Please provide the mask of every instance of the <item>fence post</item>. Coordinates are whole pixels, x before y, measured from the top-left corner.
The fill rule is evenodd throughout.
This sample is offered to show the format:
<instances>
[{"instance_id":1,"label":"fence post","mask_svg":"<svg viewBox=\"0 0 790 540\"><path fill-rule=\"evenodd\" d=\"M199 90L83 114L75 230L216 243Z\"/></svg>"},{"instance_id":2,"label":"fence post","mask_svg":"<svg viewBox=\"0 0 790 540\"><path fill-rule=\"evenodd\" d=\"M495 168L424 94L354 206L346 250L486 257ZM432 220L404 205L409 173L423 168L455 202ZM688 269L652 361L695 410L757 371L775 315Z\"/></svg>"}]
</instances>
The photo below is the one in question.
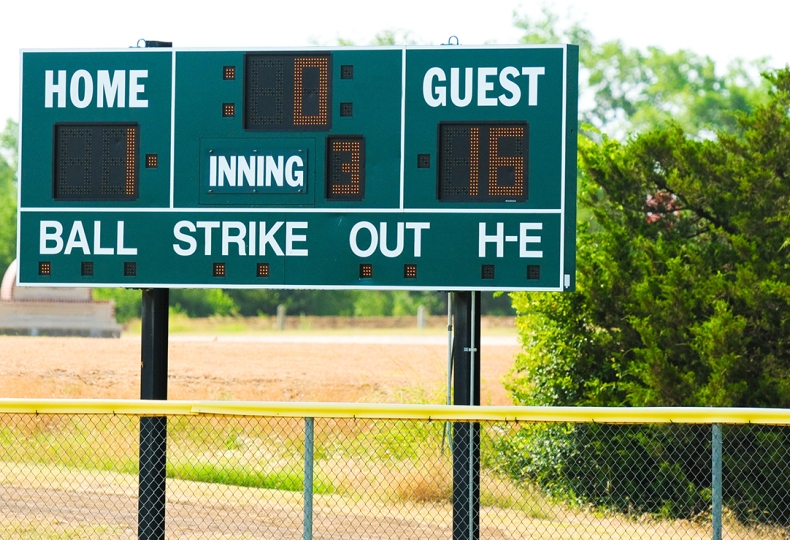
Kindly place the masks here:
<instances>
[{"instance_id":1,"label":"fence post","mask_svg":"<svg viewBox=\"0 0 790 540\"><path fill-rule=\"evenodd\" d=\"M285 330L286 322L286 307L284 304L280 304L277 306L276 313L277 329L281 331Z\"/></svg>"},{"instance_id":2,"label":"fence post","mask_svg":"<svg viewBox=\"0 0 790 540\"><path fill-rule=\"evenodd\" d=\"M417 325L419 329L424 329L426 326L426 307L422 304L418 306L417 313Z\"/></svg>"},{"instance_id":3,"label":"fence post","mask_svg":"<svg viewBox=\"0 0 790 540\"><path fill-rule=\"evenodd\" d=\"M712 540L722 540L722 424L713 424L712 427Z\"/></svg>"},{"instance_id":4,"label":"fence post","mask_svg":"<svg viewBox=\"0 0 790 540\"><path fill-rule=\"evenodd\" d=\"M304 510L303 533L303 540L312 540L313 534L313 501L314 467L314 418L305 418L304 481Z\"/></svg>"}]
</instances>

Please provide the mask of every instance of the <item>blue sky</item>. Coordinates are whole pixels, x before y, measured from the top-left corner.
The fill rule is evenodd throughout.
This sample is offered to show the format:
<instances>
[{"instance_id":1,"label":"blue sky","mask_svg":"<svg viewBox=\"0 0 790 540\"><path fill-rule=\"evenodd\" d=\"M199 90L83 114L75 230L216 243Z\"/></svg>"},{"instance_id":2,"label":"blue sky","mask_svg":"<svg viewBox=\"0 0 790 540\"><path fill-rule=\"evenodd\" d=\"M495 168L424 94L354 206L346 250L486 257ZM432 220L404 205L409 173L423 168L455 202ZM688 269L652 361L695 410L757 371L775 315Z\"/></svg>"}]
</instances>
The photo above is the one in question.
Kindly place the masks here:
<instances>
[{"instance_id":1,"label":"blue sky","mask_svg":"<svg viewBox=\"0 0 790 540\"><path fill-rule=\"evenodd\" d=\"M126 48L135 44L139 38L173 41L176 47L216 47L247 48L284 46L333 45L341 37L362 45L369 43L378 32L387 29L409 32L411 38L421 43L443 44L452 34L458 36L462 44L515 43L521 34L512 24L514 12L537 16L543 3L496 0L399 0L392 2L365 0L215 1L193 0L188 3L142 0L133 2L28 0L4 6L0 45L0 71L5 75L0 90L0 123L10 117L18 120L19 48ZM790 2L775 0L751 0L745 3L728 0L668 0L648 2L633 0L557 0L546 2L556 12L582 20L598 40L620 39L629 46L644 47L654 44L670 51L685 48L708 55L723 65L735 58L771 57L773 66L787 65L790 48L786 44L786 21L790 19Z\"/></svg>"}]
</instances>

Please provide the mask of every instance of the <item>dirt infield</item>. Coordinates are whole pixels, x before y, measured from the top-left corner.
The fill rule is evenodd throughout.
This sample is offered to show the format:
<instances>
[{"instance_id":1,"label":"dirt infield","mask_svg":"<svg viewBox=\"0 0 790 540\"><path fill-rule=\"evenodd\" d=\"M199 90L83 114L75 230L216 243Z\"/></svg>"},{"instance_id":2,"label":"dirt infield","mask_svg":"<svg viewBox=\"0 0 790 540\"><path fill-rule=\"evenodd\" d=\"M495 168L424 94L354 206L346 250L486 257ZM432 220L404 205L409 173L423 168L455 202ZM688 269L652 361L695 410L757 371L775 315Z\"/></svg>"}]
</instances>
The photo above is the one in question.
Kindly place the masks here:
<instances>
[{"instance_id":1,"label":"dirt infield","mask_svg":"<svg viewBox=\"0 0 790 540\"><path fill-rule=\"evenodd\" d=\"M378 402L410 403L421 402L444 403L447 366L447 338L434 331L429 334L359 335L347 332L320 334L305 332L286 334L197 336L171 335L169 350L169 399ZM1 336L0 341L0 398L139 398L140 378L140 338L103 339ZM501 382L502 377L510 370L518 350L514 333L485 340L482 346L482 405L507 405L512 404Z\"/></svg>"}]
</instances>

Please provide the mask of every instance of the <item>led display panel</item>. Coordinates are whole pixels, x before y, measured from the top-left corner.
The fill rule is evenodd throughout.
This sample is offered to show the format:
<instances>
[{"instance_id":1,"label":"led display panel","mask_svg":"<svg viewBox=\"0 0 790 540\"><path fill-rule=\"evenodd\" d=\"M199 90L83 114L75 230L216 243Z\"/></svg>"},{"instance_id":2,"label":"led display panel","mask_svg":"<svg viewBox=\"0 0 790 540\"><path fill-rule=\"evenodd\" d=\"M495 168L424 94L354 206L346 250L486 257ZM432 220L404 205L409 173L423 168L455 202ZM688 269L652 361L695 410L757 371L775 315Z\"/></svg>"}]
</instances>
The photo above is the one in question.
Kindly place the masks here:
<instances>
[{"instance_id":1,"label":"led display panel","mask_svg":"<svg viewBox=\"0 0 790 540\"><path fill-rule=\"evenodd\" d=\"M528 199L529 131L527 122L514 123L440 123L439 130L438 198L442 201L469 202L520 202Z\"/></svg>"},{"instance_id":2,"label":"led display panel","mask_svg":"<svg viewBox=\"0 0 790 540\"><path fill-rule=\"evenodd\" d=\"M139 125L131 123L95 123L89 124L67 123L57 123L54 127L53 195L55 199L78 201L123 201L136 200L138 196L138 167Z\"/></svg>"},{"instance_id":3,"label":"led display panel","mask_svg":"<svg viewBox=\"0 0 790 540\"><path fill-rule=\"evenodd\" d=\"M331 54L248 53L245 57L244 129L252 131L328 131L331 127Z\"/></svg>"}]
</instances>

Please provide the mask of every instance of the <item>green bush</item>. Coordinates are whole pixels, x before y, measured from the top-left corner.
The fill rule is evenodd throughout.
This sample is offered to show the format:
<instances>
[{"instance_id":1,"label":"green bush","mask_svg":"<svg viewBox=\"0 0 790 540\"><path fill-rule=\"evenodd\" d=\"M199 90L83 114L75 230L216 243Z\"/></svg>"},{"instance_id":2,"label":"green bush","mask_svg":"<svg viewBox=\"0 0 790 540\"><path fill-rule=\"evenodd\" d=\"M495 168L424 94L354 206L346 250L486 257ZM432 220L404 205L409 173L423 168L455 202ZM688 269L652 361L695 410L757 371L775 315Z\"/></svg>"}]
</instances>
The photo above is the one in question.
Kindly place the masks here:
<instances>
[{"instance_id":1,"label":"green bush","mask_svg":"<svg viewBox=\"0 0 790 540\"><path fill-rule=\"evenodd\" d=\"M691 518L707 510L710 504L710 426L624 426L591 424L565 425L532 426L522 429L511 437L500 439L495 445L504 470L511 476L521 481L534 481L559 500L578 506L590 505L597 509L638 515L645 513L668 518Z\"/></svg>"},{"instance_id":2,"label":"green bush","mask_svg":"<svg viewBox=\"0 0 790 540\"><path fill-rule=\"evenodd\" d=\"M523 483L535 482L557 500L578 507L590 506L598 510L609 510L632 515L650 514L657 517L691 519L707 513L711 506L712 480L711 425L659 425L645 426L582 424L538 424L523 427L514 434L493 440L492 467ZM790 524L790 471L787 466L790 456L790 427L729 426L724 429L723 456L723 502L741 522L753 524L771 524L786 526Z\"/></svg>"}]
</instances>

